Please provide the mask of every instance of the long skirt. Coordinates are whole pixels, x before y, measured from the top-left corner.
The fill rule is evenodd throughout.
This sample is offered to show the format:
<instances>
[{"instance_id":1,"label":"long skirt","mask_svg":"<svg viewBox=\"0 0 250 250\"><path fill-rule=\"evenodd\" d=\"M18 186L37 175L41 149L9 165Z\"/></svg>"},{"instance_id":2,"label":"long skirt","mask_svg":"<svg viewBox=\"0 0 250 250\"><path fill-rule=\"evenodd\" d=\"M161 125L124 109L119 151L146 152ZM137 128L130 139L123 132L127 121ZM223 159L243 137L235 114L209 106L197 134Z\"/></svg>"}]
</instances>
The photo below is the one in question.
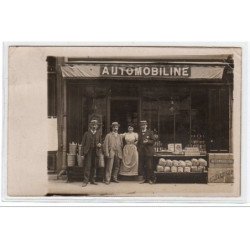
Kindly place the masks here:
<instances>
[{"instance_id":1,"label":"long skirt","mask_svg":"<svg viewBox=\"0 0 250 250\"><path fill-rule=\"evenodd\" d=\"M138 154L137 147L133 144L127 144L123 149L123 157L120 170L120 175L129 176L134 176L138 175Z\"/></svg>"}]
</instances>

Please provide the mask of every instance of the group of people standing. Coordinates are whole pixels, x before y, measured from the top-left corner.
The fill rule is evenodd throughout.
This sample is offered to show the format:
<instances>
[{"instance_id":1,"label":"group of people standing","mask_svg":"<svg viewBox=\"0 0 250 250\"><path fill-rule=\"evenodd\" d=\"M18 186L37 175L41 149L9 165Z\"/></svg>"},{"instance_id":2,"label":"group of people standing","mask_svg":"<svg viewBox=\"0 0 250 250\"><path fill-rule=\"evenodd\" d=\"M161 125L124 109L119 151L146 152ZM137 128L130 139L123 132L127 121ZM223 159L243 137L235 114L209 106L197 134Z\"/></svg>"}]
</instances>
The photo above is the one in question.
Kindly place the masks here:
<instances>
[{"instance_id":1,"label":"group of people standing","mask_svg":"<svg viewBox=\"0 0 250 250\"><path fill-rule=\"evenodd\" d=\"M102 152L106 158L104 181L105 184L109 185L111 181L119 184L118 175L131 176L143 175L144 179L141 183L154 184L153 165L154 146L155 138L153 132L147 128L147 121L140 121L140 133L134 133L134 127L132 124L128 125L128 132L119 135L119 128L120 126L118 122L113 122L111 126L112 131L106 135L104 143L102 143L101 133L98 129L98 124L97 120L91 120L89 126L89 130L83 134L82 145L84 158L85 162L83 187L87 186L89 182L92 184L97 185L95 179L98 155Z\"/></svg>"}]
</instances>

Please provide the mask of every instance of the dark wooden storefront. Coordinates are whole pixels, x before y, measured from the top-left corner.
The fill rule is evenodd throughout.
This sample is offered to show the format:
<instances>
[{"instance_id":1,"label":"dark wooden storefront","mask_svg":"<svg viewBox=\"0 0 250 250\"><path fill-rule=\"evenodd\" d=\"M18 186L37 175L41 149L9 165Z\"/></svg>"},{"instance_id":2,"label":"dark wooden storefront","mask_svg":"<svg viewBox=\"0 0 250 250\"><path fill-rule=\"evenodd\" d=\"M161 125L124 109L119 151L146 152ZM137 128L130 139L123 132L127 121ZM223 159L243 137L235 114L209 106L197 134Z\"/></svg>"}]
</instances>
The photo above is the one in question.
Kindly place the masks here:
<instances>
[{"instance_id":1,"label":"dark wooden storefront","mask_svg":"<svg viewBox=\"0 0 250 250\"><path fill-rule=\"evenodd\" d=\"M57 65L57 96L58 142L59 142L57 167L58 171L66 168L66 156L70 142L81 143L83 133L88 129L88 123L90 119L95 118L99 120L103 137L109 132L111 121L118 121L121 125L120 132L126 132L128 123L132 122L135 126L135 130L138 130L138 124L141 119L148 120L150 128L158 133L160 139L164 144L176 142L177 143L182 143L184 147L190 145L193 135L201 135L205 138L207 147L207 152L232 152L231 136L232 122L231 116L232 112L232 93L233 89L231 75L224 74L225 75L220 81L211 79L195 79L191 80L173 79L142 79L138 80L132 79L82 79L78 78L72 79L62 78L60 71L60 66L65 64L64 60L59 58ZM171 108L172 102L175 110L174 113L168 112Z\"/></svg>"}]
</instances>

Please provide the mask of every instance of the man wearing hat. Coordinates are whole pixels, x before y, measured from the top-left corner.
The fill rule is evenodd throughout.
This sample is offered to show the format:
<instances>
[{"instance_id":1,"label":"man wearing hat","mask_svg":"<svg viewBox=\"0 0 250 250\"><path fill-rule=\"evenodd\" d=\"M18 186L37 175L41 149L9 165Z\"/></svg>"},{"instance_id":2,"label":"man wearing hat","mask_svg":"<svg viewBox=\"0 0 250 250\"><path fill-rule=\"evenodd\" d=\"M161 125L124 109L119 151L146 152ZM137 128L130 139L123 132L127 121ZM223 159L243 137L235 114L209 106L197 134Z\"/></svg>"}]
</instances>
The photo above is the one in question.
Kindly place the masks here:
<instances>
[{"instance_id":1,"label":"man wearing hat","mask_svg":"<svg viewBox=\"0 0 250 250\"><path fill-rule=\"evenodd\" d=\"M142 183L154 184L153 165L154 145L155 141L154 135L152 131L148 129L147 128L147 121L140 121L140 131L138 141L139 162L139 169L140 173L144 175L144 180Z\"/></svg>"},{"instance_id":2,"label":"man wearing hat","mask_svg":"<svg viewBox=\"0 0 250 250\"><path fill-rule=\"evenodd\" d=\"M83 153L85 157L84 159L85 163L84 174L83 187L87 186L89 180L91 184L98 185L95 181L96 169L96 165L97 151L100 150L101 146L101 135L99 131L97 130L98 126L98 124L97 120L91 120L89 124L89 129L86 133L85 131L82 141L82 145Z\"/></svg>"},{"instance_id":3,"label":"man wearing hat","mask_svg":"<svg viewBox=\"0 0 250 250\"><path fill-rule=\"evenodd\" d=\"M105 173L105 184L109 185L111 180L114 182L118 183L119 182L117 179L120 168L120 164L122 157L122 152L123 144L122 137L119 133L118 135L119 126L118 122L113 122L111 126L112 130L111 132L106 135L104 142L104 154L107 158Z\"/></svg>"}]
</instances>

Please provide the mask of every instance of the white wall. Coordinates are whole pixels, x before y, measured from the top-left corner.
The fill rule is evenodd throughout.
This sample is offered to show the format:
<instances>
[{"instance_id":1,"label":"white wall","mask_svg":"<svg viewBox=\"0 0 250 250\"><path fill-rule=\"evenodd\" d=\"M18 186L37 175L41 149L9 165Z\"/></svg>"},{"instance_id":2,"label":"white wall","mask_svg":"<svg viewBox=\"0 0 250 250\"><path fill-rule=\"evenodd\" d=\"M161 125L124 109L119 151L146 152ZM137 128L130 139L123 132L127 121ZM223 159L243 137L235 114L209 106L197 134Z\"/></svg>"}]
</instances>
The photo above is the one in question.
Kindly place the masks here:
<instances>
[{"instance_id":1,"label":"white wall","mask_svg":"<svg viewBox=\"0 0 250 250\"><path fill-rule=\"evenodd\" d=\"M58 149L58 143L57 126L57 118L49 118L48 120L47 118L48 130L48 151L57 151Z\"/></svg>"}]
</instances>

